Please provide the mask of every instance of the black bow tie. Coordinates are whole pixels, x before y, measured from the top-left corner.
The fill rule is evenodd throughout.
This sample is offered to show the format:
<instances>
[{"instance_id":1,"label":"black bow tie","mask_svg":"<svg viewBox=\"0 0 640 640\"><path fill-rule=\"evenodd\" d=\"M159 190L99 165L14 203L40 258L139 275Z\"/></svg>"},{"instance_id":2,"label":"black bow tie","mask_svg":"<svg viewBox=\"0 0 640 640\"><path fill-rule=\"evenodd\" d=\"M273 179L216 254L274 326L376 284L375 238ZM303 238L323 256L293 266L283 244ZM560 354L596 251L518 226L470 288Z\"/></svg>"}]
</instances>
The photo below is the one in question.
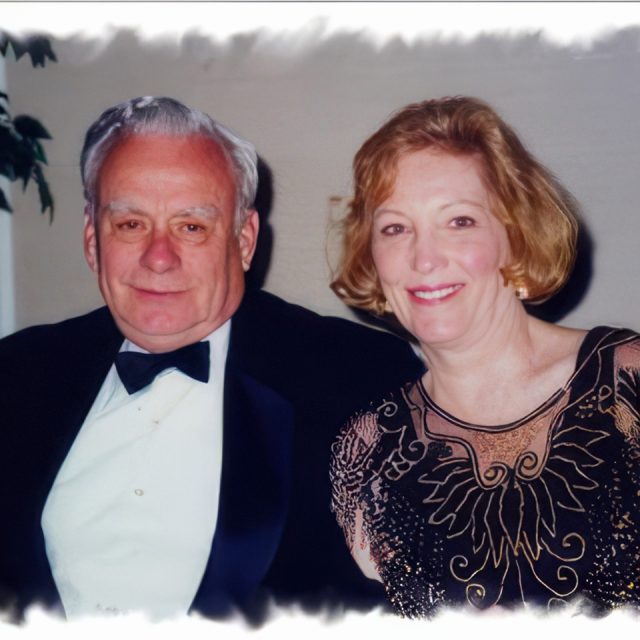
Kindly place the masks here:
<instances>
[{"instance_id":1,"label":"black bow tie","mask_svg":"<svg viewBox=\"0 0 640 640\"><path fill-rule=\"evenodd\" d=\"M115 364L118 374L128 393L132 394L152 383L156 376L166 369L174 367L191 377L202 382L209 382L209 363L210 343L206 341L189 345L170 352L158 353L121 352L116 355Z\"/></svg>"}]
</instances>

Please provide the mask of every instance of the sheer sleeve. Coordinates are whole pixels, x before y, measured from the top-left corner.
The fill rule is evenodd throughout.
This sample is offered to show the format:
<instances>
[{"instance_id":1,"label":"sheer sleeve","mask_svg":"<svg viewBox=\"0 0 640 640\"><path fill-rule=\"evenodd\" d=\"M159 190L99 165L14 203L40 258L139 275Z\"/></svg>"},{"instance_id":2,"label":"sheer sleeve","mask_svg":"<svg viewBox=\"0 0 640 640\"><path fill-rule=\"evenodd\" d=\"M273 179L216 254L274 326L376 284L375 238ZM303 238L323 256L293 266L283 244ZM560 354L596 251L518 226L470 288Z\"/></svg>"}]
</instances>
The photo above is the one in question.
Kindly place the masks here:
<instances>
[{"instance_id":1,"label":"sheer sleeve","mask_svg":"<svg viewBox=\"0 0 640 640\"><path fill-rule=\"evenodd\" d=\"M438 578L442 572L439 556L429 558L429 572L425 568L423 556L424 520L413 500L406 495L405 489L389 479L397 479L421 459L425 447L412 441L410 430L405 426L408 415L402 413L395 402L387 400L378 406L377 410L356 416L347 424L334 444L331 469L332 487L332 507L354 559L365 576L383 583L389 601L400 615L408 617L431 616L435 603L444 597ZM405 437L413 443L401 454L402 442ZM431 570L437 575L433 581L427 582Z\"/></svg>"},{"instance_id":2,"label":"sheer sleeve","mask_svg":"<svg viewBox=\"0 0 640 640\"><path fill-rule=\"evenodd\" d=\"M615 375L615 390L613 406L608 410L613 411L616 425L632 446L640 447L640 337L616 348L614 359Z\"/></svg>"},{"instance_id":3,"label":"sheer sleeve","mask_svg":"<svg viewBox=\"0 0 640 640\"><path fill-rule=\"evenodd\" d=\"M376 413L366 412L355 416L349 421L332 447L332 459L330 471L332 486L332 503L331 507L344 534L346 542L355 560L364 574L371 579L380 580L379 570L371 554L370 539L365 513L367 502L364 497L365 489L370 486L374 473L372 469L372 457L380 438Z\"/></svg>"},{"instance_id":4,"label":"sheer sleeve","mask_svg":"<svg viewBox=\"0 0 640 640\"><path fill-rule=\"evenodd\" d=\"M610 415L617 430L624 440L618 454L610 465L612 481L603 487L608 504L604 509L592 515L596 525L593 530L594 541L600 548L601 576L606 576L606 581L587 578L586 583L598 601L611 607L640 602L640 538L639 534L640 522L640 336L616 346L613 358L614 365L612 386L602 385L599 389L600 412Z\"/></svg>"}]
</instances>

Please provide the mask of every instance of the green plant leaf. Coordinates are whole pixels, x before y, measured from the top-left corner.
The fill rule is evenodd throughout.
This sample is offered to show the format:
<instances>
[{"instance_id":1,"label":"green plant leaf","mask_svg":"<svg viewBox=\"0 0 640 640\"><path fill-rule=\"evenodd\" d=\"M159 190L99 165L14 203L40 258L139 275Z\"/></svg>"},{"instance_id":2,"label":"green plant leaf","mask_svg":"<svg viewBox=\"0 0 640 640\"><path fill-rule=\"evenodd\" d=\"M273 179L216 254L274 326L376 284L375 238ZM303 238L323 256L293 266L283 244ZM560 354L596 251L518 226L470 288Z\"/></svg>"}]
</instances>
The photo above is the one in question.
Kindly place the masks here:
<instances>
[{"instance_id":1,"label":"green plant leaf","mask_svg":"<svg viewBox=\"0 0 640 640\"><path fill-rule=\"evenodd\" d=\"M51 139L51 135L39 121L31 116L21 115L12 120L9 110L9 97L6 92L0 91L0 175L7 177L11 181L22 180L23 191L27 188L29 182L32 178L37 183L42 213L49 211L50 221L53 222L54 202L43 172L43 165L47 164L47 159L41 139ZM0 30L0 54L5 57L10 47L17 61L28 52L33 66L44 66L47 59L56 62L57 58L51 47L49 39L38 35L20 38ZM5 193L0 187L0 208L13 212Z\"/></svg>"},{"instance_id":2,"label":"green plant leaf","mask_svg":"<svg viewBox=\"0 0 640 640\"><path fill-rule=\"evenodd\" d=\"M0 157L9 157L9 151L16 142L16 138L13 134L11 123L0 119Z\"/></svg>"},{"instance_id":3,"label":"green plant leaf","mask_svg":"<svg viewBox=\"0 0 640 640\"><path fill-rule=\"evenodd\" d=\"M47 158L43 146L38 140L34 139L30 141L33 147L36 160L44 164L47 164Z\"/></svg>"},{"instance_id":4,"label":"green plant leaf","mask_svg":"<svg viewBox=\"0 0 640 640\"><path fill-rule=\"evenodd\" d=\"M47 37L36 35L23 38L19 38L8 33L0 31L0 54L5 57L10 44L17 61L28 52L31 59L32 66L44 66L47 59L56 62L57 58Z\"/></svg>"},{"instance_id":5,"label":"green plant leaf","mask_svg":"<svg viewBox=\"0 0 640 640\"><path fill-rule=\"evenodd\" d=\"M15 129L23 136L29 138L51 139L51 135L37 119L27 115L20 115L15 117L13 121Z\"/></svg>"},{"instance_id":6,"label":"green plant leaf","mask_svg":"<svg viewBox=\"0 0 640 640\"><path fill-rule=\"evenodd\" d=\"M0 32L0 53L4 58L6 55L7 50L9 43L9 39L7 34L1 31Z\"/></svg>"},{"instance_id":7,"label":"green plant leaf","mask_svg":"<svg viewBox=\"0 0 640 640\"><path fill-rule=\"evenodd\" d=\"M13 180L21 179L23 183L23 190L26 189L28 182L32 175L33 167L36 162L33 148L30 143L22 138L12 141L8 148L8 159L13 168L14 174Z\"/></svg>"},{"instance_id":8,"label":"green plant leaf","mask_svg":"<svg viewBox=\"0 0 640 640\"><path fill-rule=\"evenodd\" d=\"M10 129L4 123L0 123L0 151L0 175L4 175L11 181L15 180L15 172L14 168L15 160L15 154L14 152L17 142Z\"/></svg>"},{"instance_id":9,"label":"green plant leaf","mask_svg":"<svg viewBox=\"0 0 640 640\"><path fill-rule=\"evenodd\" d=\"M54 201L41 168L37 163L33 168L33 176L38 186L39 195L41 204L41 212L43 215L48 208L49 210L50 224L53 220L54 210Z\"/></svg>"},{"instance_id":10,"label":"green plant leaf","mask_svg":"<svg viewBox=\"0 0 640 640\"><path fill-rule=\"evenodd\" d=\"M0 175L4 176L10 181L15 181L16 177L13 165L10 161L6 160L0 160Z\"/></svg>"},{"instance_id":11,"label":"green plant leaf","mask_svg":"<svg viewBox=\"0 0 640 640\"><path fill-rule=\"evenodd\" d=\"M8 34L6 34L7 39L14 53L15 59L18 60L27 52L27 48L25 44L21 40L14 37Z\"/></svg>"},{"instance_id":12,"label":"green plant leaf","mask_svg":"<svg viewBox=\"0 0 640 640\"><path fill-rule=\"evenodd\" d=\"M0 188L0 209L3 209L10 213L13 213L13 210L9 204L8 200L5 194L3 189Z\"/></svg>"},{"instance_id":13,"label":"green plant leaf","mask_svg":"<svg viewBox=\"0 0 640 640\"><path fill-rule=\"evenodd\" d=\"M25 43L26 49L30 56L33 67L40 66L44 67L46 59L56 62L57 60L56 56L52 49L48 38L41 36L32 36L27 38Z\"/></svg>"}]
</instances>

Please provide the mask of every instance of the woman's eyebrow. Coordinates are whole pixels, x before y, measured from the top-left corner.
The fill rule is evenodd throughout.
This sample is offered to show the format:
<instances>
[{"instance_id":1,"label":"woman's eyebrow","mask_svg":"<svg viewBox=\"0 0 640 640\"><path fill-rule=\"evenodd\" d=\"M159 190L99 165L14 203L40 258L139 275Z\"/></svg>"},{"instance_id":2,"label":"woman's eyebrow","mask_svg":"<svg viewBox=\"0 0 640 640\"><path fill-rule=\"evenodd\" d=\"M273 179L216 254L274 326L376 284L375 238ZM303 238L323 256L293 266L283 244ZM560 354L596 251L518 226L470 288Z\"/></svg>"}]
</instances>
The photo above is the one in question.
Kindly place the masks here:
<instances>
[{"instance_id":1,"label":"woman's eyebrow","mask_svg":"<svg viewBox=\"0 0 640 640\"><path fill-rule=\"evenodd\" d=\"M485 205L482 203L474 200L466 199L460 199L445 203L440 207L441 211L451 207L461 205L469 205L478 208L485 209Z\"/></svg>"}]
</instances>

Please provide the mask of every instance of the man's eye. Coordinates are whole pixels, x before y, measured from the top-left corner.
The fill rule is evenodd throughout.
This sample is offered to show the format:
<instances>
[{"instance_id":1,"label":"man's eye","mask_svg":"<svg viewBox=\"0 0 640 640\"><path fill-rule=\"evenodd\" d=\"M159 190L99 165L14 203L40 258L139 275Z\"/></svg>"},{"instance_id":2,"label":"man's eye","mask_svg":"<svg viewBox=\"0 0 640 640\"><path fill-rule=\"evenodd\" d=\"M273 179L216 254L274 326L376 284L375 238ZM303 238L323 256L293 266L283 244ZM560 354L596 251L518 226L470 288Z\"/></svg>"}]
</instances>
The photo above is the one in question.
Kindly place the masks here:
<instances>
[{"instance_id":1,"label":"man's eye","mask_svg":"<svg viewBox=\"0 0 640 640\"><path fill-rule=\"evenodd\" d=\"M405 231L404 225L397 223L393 223L395 224L391 224L384 226L381 230L381 234L388 236L393 236L401 234Z\"/></svg>"},{"instance_id":2,"label":"man's eye","mask_svg":"<svg viewBox=\"0 0 640 640\"><path fill-rule=\"evenodd\" d=\"M196 222L183 222L174 227L173 232L176 238L180 238L185 241L190 242L204 242L210 234L208 225Z\"/></svg>"},{"instance_id":3,"label":"man's eye","mask_svg":"<svg viewBox=\"0 0 640 640\"><path fill-rule=\"evenodd\" d=\"M195 233L203 231L204 229L201 225L193 223L188 223L184 225L183 229L188 232L191 233Z\"/></svg>"},{"instance_id":4,"label":"man's eye","mask_svg":"<svg viewBox=\"0 0 640 640\"><path fill-rule=\"evenodd\" d=\"M475 220L467 216L458 216L451 221L451 226L458 228L467 228L475 226Z\"/></svg>"},{"instance_id":5,"label":"man's eye","mask_svg":"<svg viewBox=\"0 0 640 640\"><path fill-rule=\"evenodd\" d=\"M141 230L142 226L140 222L136 220L127 220L117 224L117 229L124 231L130 231Z\"/></svg>"}]
</instances>

